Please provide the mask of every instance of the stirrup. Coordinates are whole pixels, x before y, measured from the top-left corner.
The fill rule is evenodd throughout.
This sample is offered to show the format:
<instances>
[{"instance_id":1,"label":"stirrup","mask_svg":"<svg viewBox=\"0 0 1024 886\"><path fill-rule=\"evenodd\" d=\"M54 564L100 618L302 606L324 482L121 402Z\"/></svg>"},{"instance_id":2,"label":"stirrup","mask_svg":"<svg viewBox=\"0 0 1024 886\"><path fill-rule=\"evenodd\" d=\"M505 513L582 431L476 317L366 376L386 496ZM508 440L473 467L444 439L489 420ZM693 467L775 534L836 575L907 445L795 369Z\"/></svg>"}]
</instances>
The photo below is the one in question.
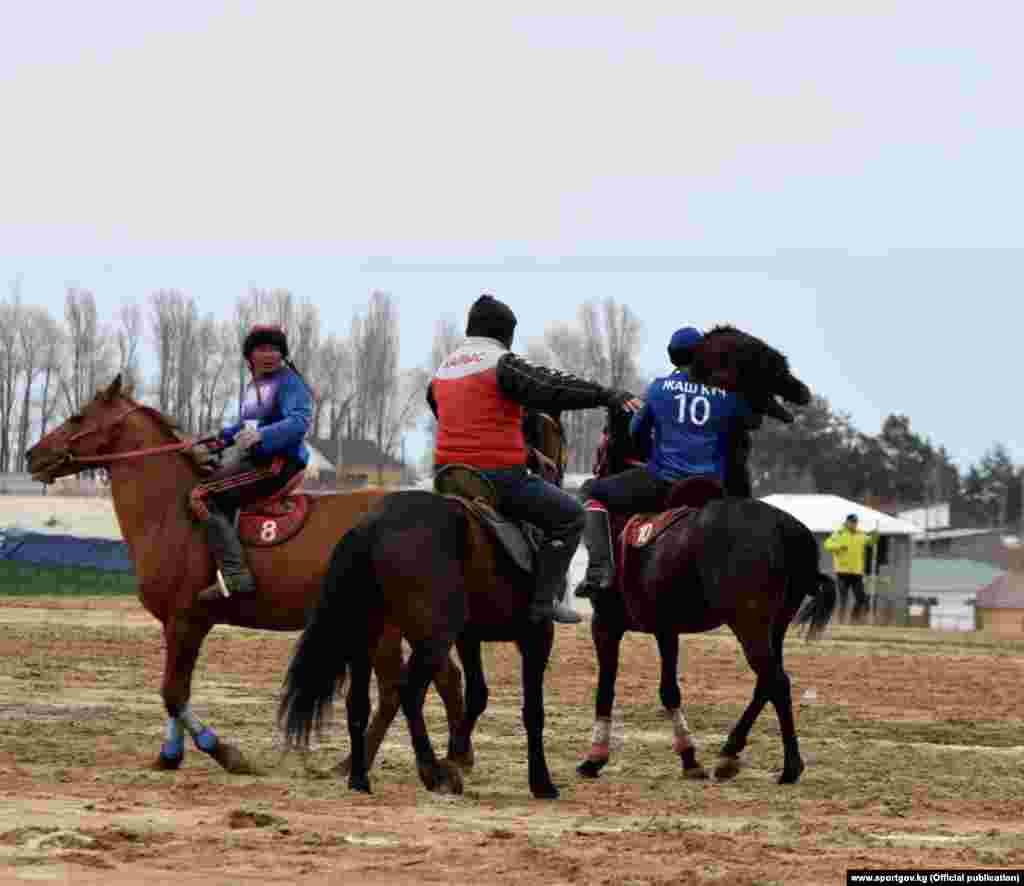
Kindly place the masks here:
<instances>
[{"instance_id":1,"label":"stirrup","mask_svg":"<svg viewBox=\"0 0 1024 886\"><path fill-rule=\"evenodd\" d=\"M582 618L576 610L558 601L549 604L541 605L535 602L531 604L527 614L528 619L531 623L538 624L550 621L560 624L577 624L582 622Z\"/></svg>"},{"instance_id":2,"label":"stirrup","mask_svg":"<svg viewBox=\"0 0 1024 886\"><path fill-rule=\"evenodd\" d=\"M221 569L218 568L215 573L216 581L199 592L198 599L203 602L213 602L230 598L232 593L246 595L251 594L255 589L255 581L250 573L241 573L233 575L226 579ZM229 580L234 587L234 592L230 589L228 585Z\"/></svg>"}]
</instances>

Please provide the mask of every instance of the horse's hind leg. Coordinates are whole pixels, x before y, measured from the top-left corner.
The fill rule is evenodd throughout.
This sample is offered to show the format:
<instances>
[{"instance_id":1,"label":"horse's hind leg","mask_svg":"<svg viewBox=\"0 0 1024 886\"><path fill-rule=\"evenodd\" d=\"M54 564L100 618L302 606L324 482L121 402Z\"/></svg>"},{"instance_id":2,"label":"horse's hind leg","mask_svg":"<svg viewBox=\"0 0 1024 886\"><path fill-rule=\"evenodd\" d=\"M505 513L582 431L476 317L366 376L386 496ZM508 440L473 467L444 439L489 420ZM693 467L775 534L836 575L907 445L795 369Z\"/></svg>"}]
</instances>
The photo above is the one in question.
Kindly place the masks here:
<instances>
[{"instance_id":1,"label":"horse's hind leg","mask_svg":"<svg viewBox=\"0 0 1024 886\"><path fill-rule=\"evenodd\" d=\"M783 652L785 633L798 607L783 612L782 617L777 621L773 634L773 650L775 666L775 676L772 686L771 701L776 709L784 748L784 763L783 770L779 778L779 784L791 784L797 782L805 768L800 752L793 714L791 684L783 665Z\"/></svg>"},{"instance_id":2,"label":"horse's hind leg","mask_svg":"<svg viewBox=\"0 0 1024 886\"><path fill-rule=\"evenodd\" d=\"M656 636L661 659L661 673L659 689L660 700L672 719L673 725L673 752L680 756L684 776L693 779L703 779L708 777L707 772L696 759L696 751L685 715L681 705L682 701L677 679L679 642L676 633L663 633Z\"/></svg>"},{"instance_id":3,"label":"horse's hind leg","mask_svg":"<svg viewBox=\"0 0 1024 886\"><path fill-rule=\"evenodd\" d=\"M546 760L543 743L543 731L545 717L543 687L544 677L553 642L554 626L550 622L537 626L531 626L518 643L522 658L522 675L524 702L522 715L528 742L528 773L531 792L537 799L556 799L559 795L558 789L552 782Z\"/></svg>"},{"instance_id":4,"label":"horse's hind leg","mask_svg":"<svg viewBox=\"0 0 1024 886\"><path fill-rule=\"evenodd\" d=\"M161 692L169 718L166 739L153 767L161 770L178 769L184 757L184 732L188 731L198 749L210 755L228 772L239 774L250 772L251 768L240 750L219 738L212 728L205 725L192 713L189 703L192 673L203 642L212 627L210 621L191 619L182 615L174 615L165 624L165 665Z\"/></svg>"},{"instance_id":5,"label":"horse's hind leg","mask_svg":"<svg viewBox=\"0 0 1024 886\"><path fill-rule=\"evenodd\" d=\"M587 756L577 767L577 773L582 777L596 778L610 758L611 716L614 700L619 658L619 648L624 631L618 621L595 614L591 623L591 630L598 661L599 674L595 708L595 719L591 743Z\"/></svg>"},{"instance_id":6,"label":"horse's hind leg","mask_svg":"<svg viewBox=\"0 0 1024 886\"><path fill-rule=\"evenodd\" d=\"M790 681L782 666L782 645L788 620L777 620L770 633L765 632L763 623L757 617L757 613L752 611L747 621L733 628L740 641L749 664L757 678L752 700L730 734L722 750L722 758L715 772L716 778L731 778L740 770L739 754L745 746L752 726L768 701L772 701L777 710L784 747L784 768L778 783L793 783L797 781L804 768L797 741L792 713Z\"/></svg>"},{"instance_id":7,"label":"horse's hind leg","mask_svg":"<svg viewBox=\"0 0 1024 886\"><path fill-rule=\"evenodd\" d=\"M450 733L448 759L459 764L464 769L472 768L474 761L472 735L478 720L487 707L489 692L482 664L480 641L463 633L458 642L459 655L465 670L465 705L463 715L457 725Z\"/></svg>"},{"instance_id":8,"label":"horse's hind leg","mask_svg":"<svg viewBox=\"0 0 1024 886\"><path fill-rule=\"evenodd\" d=\"M351 770L349 774L348 784L350 789L367 793L371 792L368 774L370 756L367 746L367 723L370 712L370 701L369 690L372 668L369 648L364 648L354 654L349 664L349 688L346 701L347 721L351 747Z\"/></svg>"},{"instance_id":9,"label":"horse's hind leg","mask_svg":"<svg viewBox=\"0 0 1024 886\"><path fill-rule=\"evenodd\" d=\"M460 769L457 765L437 759L423 717L423 705L426 691L435 674L443 667L450 651L451 640L432 639L416 643L405 669L404 678L400 692L402 709L408 723L419 774L425 787L432 791L446 790L454 794L461 794L463 789Z\"/></svg>"},{"instance_id":10,"label":"horse's hind leg","mask_svg":"<svg viewBox=\"0 0 1024 886\"><path fill-rule=\"evenodd\" d=\"M367 769L371 769L380 745L400 707L400 689L403 677L403 661L400 631L388 625L378 645L373 663L378 685L378 707L373 711L367 731L366 740ZM450 736L454 734L463 718L462 681L461 672L450 656L434 678L434 683L445 705L449 726ZM346 776L351 770L351 755L336 766L336 773Z\"/></svg>"}]
</instances>

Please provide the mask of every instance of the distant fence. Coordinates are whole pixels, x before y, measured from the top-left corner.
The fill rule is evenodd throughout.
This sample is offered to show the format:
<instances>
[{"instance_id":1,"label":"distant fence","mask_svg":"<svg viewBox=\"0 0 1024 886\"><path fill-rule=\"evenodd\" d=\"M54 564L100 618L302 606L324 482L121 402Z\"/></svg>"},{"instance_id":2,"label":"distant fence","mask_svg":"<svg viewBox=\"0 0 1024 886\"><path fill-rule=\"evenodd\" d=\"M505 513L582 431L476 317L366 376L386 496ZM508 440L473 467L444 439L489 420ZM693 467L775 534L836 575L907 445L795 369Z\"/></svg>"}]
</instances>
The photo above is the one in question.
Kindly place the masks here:
<instances>
[{"instance_id":1,"label":"distant fence","mask_svg":"<svg viewBox=\"0 0 1024 886\"><path fill-rule=\"evenodd\" d=\"M11 595L76 594L108 594L135 593L137 589L133 567L125 542L106 539L77 537L8 529L0 531L0 594Z\"/></svg>"},{"instance_id":2,"label":"distant fence","mask_svg":"<svg viewBox=\"0 0 1024 886\"><path fill-rule=\"evenodd\" d=\"M0 560L32 564L39 566L72 567L84 567L114 572L133 573L134 569L125 541L96 538L83 538L67 535L42 533L12 529L0 530Z\"/></svg>"}]
</instances>

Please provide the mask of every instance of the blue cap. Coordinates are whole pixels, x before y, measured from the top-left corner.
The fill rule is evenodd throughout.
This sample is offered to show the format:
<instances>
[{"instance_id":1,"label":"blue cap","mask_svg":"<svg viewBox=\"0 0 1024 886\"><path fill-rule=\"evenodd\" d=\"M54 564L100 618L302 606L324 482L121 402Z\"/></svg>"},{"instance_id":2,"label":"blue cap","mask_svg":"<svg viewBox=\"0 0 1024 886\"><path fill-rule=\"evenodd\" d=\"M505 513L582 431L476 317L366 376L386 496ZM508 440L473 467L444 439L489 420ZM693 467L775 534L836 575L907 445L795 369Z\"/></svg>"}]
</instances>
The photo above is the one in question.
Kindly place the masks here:
<instances>
[{"instance_id":1,"label":"blue cap","mask_svg":"<svg viewBox=\"0 0 1024 886\"><path fill-rule=\"evenodd\" d=\"M685 327L676 331L671 338L668 347L669 351L684 350L691 349L701 342L703 335L699 330L693 327Z\"/></svg>"}]
</instances>

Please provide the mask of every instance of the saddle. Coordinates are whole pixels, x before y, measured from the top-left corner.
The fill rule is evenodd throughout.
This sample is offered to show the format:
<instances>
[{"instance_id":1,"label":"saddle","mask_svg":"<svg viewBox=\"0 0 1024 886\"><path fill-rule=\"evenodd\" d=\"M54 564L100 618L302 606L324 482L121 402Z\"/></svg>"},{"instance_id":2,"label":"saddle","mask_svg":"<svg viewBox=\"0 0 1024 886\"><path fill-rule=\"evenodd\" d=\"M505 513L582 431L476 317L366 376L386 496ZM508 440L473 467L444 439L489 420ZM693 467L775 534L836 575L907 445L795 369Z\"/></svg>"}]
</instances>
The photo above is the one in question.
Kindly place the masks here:
<instances>
[{"instance_id":1,"label":"saddle","mask_svg":"<svg viewBox=\"0 0 1024 886\"><path fill-rule=\"evenodd\" d=\"M297 534L304 524L308 514L310 495L294 492L304 479L304 472L300 471L279 491L268 497L252 503L239 511L237 517L237 529L240 541L245 547L270 547L285 542Z\"/></svg>"},{"instance_id":2,"label":"saddle","mask_svg":"<svg viewBox=\"0 0 1024 886\"><path fill-rule=\"evenodd\" d=\"M619 542L614 547L613 555L616 562L617 585L621 594L628 587L634 571L642 567L652 547L673 527L694 517L710 501L724 496L723 488L715 477L697 476L681 481L673 485L666 498L667 510L650 513L642 513L627 517L619 515L612 515L612 536Z\"/></svg>"},{"instance_id":3,"label":"saddle","mask_svg":"<svg viewBox=\"0 0 1024 886\"><path fill-rule=\"evenodd\" d=\"M501 515L498 509L498 496L493 484L473 467L459 464L449 464L440 468L434 478L434 492L461 503L468 516L483 525L516 566L525 573L532 574L535 568L535 556L543 537L541 530L531 524L512 521Z\"/></svg>"}]
</instances>

